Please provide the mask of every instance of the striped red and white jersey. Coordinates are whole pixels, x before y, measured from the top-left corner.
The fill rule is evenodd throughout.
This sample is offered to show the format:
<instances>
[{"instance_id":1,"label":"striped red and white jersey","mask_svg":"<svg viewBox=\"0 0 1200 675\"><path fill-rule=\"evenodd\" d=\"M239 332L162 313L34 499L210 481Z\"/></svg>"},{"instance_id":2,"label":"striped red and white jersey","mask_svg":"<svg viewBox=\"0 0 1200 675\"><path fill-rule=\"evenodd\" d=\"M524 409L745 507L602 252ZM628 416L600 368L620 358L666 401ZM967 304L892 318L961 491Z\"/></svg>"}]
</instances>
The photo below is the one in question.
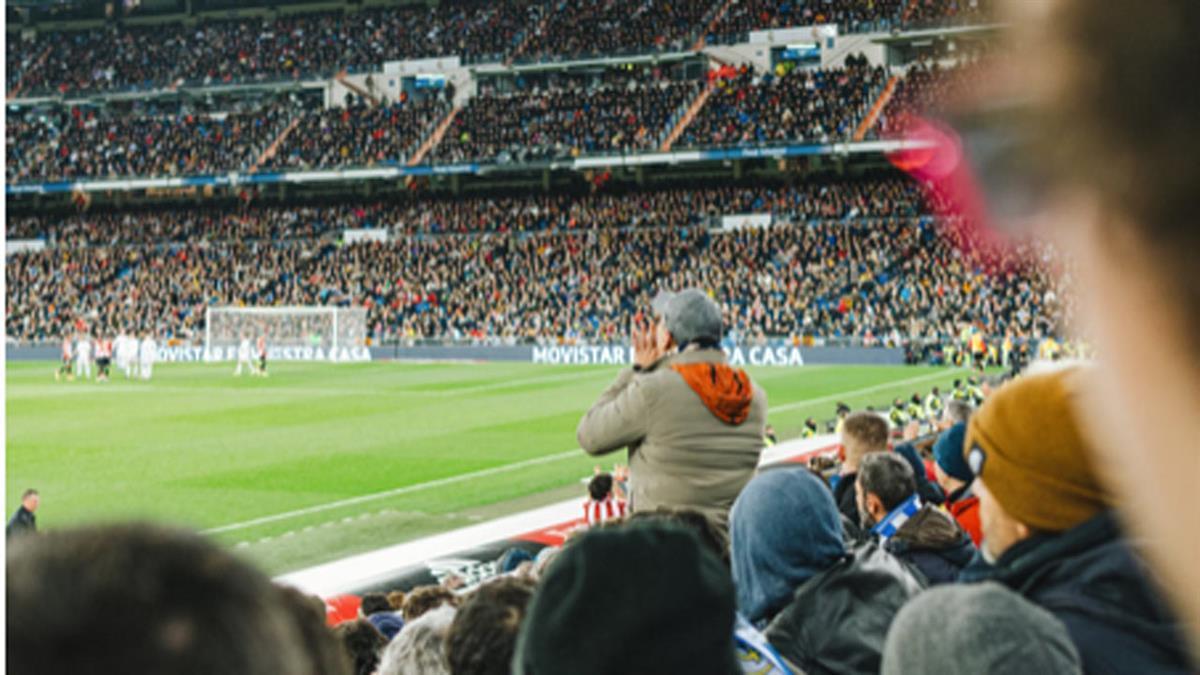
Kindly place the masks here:
<instances>
[{"instance_id":1,"label":"striped red and white jersey","mask_svg":"<svg viewBox=\"0 0 1200 675\"><path fill-rule=\"evenodd\" d=\"M622 518L626 515L627 506L625 501L616 499L610 496L601 501L589 499L583 503L584 516L589 526L601 524L610 520Z\"/></svg>"}]
</instances>

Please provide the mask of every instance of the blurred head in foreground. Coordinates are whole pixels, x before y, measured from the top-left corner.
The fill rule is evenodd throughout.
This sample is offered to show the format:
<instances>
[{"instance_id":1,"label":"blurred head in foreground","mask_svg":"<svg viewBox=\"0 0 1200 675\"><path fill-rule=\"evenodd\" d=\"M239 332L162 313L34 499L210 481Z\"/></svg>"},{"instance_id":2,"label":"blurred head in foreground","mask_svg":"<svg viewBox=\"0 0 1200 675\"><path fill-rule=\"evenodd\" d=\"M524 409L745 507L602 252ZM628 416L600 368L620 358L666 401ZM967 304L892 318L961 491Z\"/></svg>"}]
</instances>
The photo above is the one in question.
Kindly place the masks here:
<instances>
[{"instance_id":1,"label":"blurred head in foreground","mask_svg":"<svg viewBox=\"0 0 1200 675\"><path fill-rule=\"evenodd\" d=\"M266 576L196 534L145 524L123 524L63 531L23 539L8 549L6 575L8 672L22 673L86 675L92 673L172 673L180 675L214 673L319 675L344 665L339 661L315 657L318 653L328 654L337 647L310 644L334 639L327 631L309 630L304 621L319 620L316 614L296 610Z\"/></svg>"},{"instance_id":2,"label":"blurred head in foreground","mask_svg":"<svg viewBox=\"0 0 1200 675\"><path fill-rule=\"evenodd\" d=\"M1177 536L1178 514L1195 513L1194 482L1200 471L1200 454L1194 449L1200 426L1200 275L1193 259L1200 248L1200 230L1195 221L1195 188L1200 180L1200 89L1190 86L1200 65L1194 37L1200 26L1200 3L1169 0L1056 0L1044 2L1009 1L1004 5L1014 26L1016 91L1028 107L1030 162L1048 170L1035 228L1053 236L1072 257L1085 335L1094 342L1102 367L1096 371L1086 411L1094 442L1112 470L1105 477L1122 493L1126 514L1139 536L1146 538L1161 581L1190 620L1193 645L1200 645L1200 538Z\"/></svg>"}]
</instances>

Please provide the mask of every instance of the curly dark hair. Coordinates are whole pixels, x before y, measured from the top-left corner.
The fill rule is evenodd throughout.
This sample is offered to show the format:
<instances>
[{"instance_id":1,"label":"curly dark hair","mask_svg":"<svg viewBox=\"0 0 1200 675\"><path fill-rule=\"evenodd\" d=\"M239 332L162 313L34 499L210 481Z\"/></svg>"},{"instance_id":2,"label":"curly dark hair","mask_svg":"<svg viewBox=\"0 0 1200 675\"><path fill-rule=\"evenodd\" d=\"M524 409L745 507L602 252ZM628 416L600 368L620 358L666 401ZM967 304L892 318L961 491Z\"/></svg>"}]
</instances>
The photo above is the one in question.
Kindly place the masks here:
<instances>
[{"instance_id":1,"label":"curly dark hair","mask_svg":"<svg viewBox=\"0 0 1200 675\"><path fill-rule=\"evenodd\" d=\"M503 577L486 584L473 593L457 613L446 639L447 658L452 675L508 675L518 634L529 602L532 598L535 587L532 581L518 577Z\"/></svg>"},{"instance_id":2,"label":"curly dark hair","mask_svg":"<svg viewBox=\"0 0 1200 675\"><path fill-rule=\"evenodd\" d=\"M413 589L405 596L402 613L404 621L409 622L415 620L428 611L444 604L448 604L457 607L459 603L459 597L448 589L438 585L425 585Z\"/></svg>"},{"instance_id":3,"label":"curly dark hair","mask_svg":"<svg viewBox=\"0 0 1200 675\"><path fill-rule=\"evenodd\" d=\"M353 672L357 675L371 675L378 667L381 653L388 641L371 622L364 618L340 624L334 628L335 634L340 641L346 653L353 663Z\"/></svg>"}]
</instances>

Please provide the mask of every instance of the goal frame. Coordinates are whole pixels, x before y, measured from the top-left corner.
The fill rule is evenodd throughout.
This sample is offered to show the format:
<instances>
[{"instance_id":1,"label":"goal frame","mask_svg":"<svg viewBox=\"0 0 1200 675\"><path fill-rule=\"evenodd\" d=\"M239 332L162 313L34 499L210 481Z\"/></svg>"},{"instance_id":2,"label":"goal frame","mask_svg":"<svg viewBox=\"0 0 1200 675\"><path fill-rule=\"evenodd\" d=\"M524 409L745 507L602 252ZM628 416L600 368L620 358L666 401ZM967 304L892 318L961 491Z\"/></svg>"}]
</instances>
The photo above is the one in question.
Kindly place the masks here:
<instances>
[{"instance_id":1,"label":"goal frame","mask_svg":"<svg viewBox=\"0 0 1200 675\"><path fill-rule=\"evenodd\" d=\"M224 314L251 316L293 316L297 317L328 316L331 320L330 351L335 352L346 345L339 344L339 315L343 312L355 310L365 312L365 308L351 307L300 305L254 307L225 305L221 306L210 305L205 307L204 349L206 355L211 353L213 347L212 332L214 310Z\"/></svg>"}]
</instances>

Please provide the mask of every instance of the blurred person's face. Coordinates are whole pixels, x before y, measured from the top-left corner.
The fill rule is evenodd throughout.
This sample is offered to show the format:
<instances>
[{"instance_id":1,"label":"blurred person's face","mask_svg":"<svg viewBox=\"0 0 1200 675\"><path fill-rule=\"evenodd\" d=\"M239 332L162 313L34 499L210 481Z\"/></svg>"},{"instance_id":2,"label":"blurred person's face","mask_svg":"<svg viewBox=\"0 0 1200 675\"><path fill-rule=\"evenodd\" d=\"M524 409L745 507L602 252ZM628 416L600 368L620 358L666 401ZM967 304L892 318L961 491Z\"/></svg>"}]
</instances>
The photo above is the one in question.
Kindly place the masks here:
<instances>
[{"instance_id":1,"label":"blurred person's face","mask_svg":"<svg viewBox=\"0 0 1200 675\"><path fill-rule=\"evenodd\" d=\"M1028 527L1011 517L988 490L982 479L977 478L974 484L974 489L979 499L980 524L983 540L981 546L986 549L986 553L994 560L998 558L1014 544L1029 537L1030 533Z\"/></svg>"},{"instance_id":2,"label":"blurred person's face","mask_svg":"<svg viewBox=\"0 0 1200 675\"><path fill-rule=\"evenodd\" d=\"M1148 541L1147 551L1163 588L1176 589L1173 597L1192 613L1194 644L1200 644L1200 577L1193 563L1200 558L1200 537L1178 537L1179 514L1197 515L1194 484L1200 473L1200 454L1194 451L1200 433L1200 366L1193 335L1195 305L1188 304L1185 286L1196 287L1195 273L1171 273L1162 241L1154 240L1152 223L1142 223L1123 209L1137 206L1119 203L1094 184L1059 185L1033 227L1052 236L1057 246L1072 256L1079 330L1094 348L1099 367L1091 374L1094 383L1085 390L1084 418L1104 477L1124 499L1122 511L1138 536ZM1025 91L1033 105L1053 110L1071 100L1064 95L1085 79L1090 56L1081 45L1047 35L1055 26L1027 13L1068 6L1073 13L1098 11L1101 6L1074 0L1034 3L1010 0L1006 4L1027 42L1016 50L1015 70L1028 73ZM1122 143L1159 140L1155 129L1128 129ZM1190 139L1200 122L1179 130L1180 153L1191 146ZM1194 159L1166 156L1155 161L1183 167ZM1163 79L1162 73L1144 72L1147 83ZM1151 455L1129 451L1141 447L1155 449ZM1165 82L1164 95L1174 83Z\"/></svg>"},{"instance_id":3,"label":"blurred person's face","mask_svg":"<svg viewBox=\"0 0 1200 675\"><path fill-rule=\"evenodd\" d=\"M33 512L37 510L39 503L39 495L35 494L31 495L23 500L23 505L28 511Z\"/></svg>"}]
</instances>

